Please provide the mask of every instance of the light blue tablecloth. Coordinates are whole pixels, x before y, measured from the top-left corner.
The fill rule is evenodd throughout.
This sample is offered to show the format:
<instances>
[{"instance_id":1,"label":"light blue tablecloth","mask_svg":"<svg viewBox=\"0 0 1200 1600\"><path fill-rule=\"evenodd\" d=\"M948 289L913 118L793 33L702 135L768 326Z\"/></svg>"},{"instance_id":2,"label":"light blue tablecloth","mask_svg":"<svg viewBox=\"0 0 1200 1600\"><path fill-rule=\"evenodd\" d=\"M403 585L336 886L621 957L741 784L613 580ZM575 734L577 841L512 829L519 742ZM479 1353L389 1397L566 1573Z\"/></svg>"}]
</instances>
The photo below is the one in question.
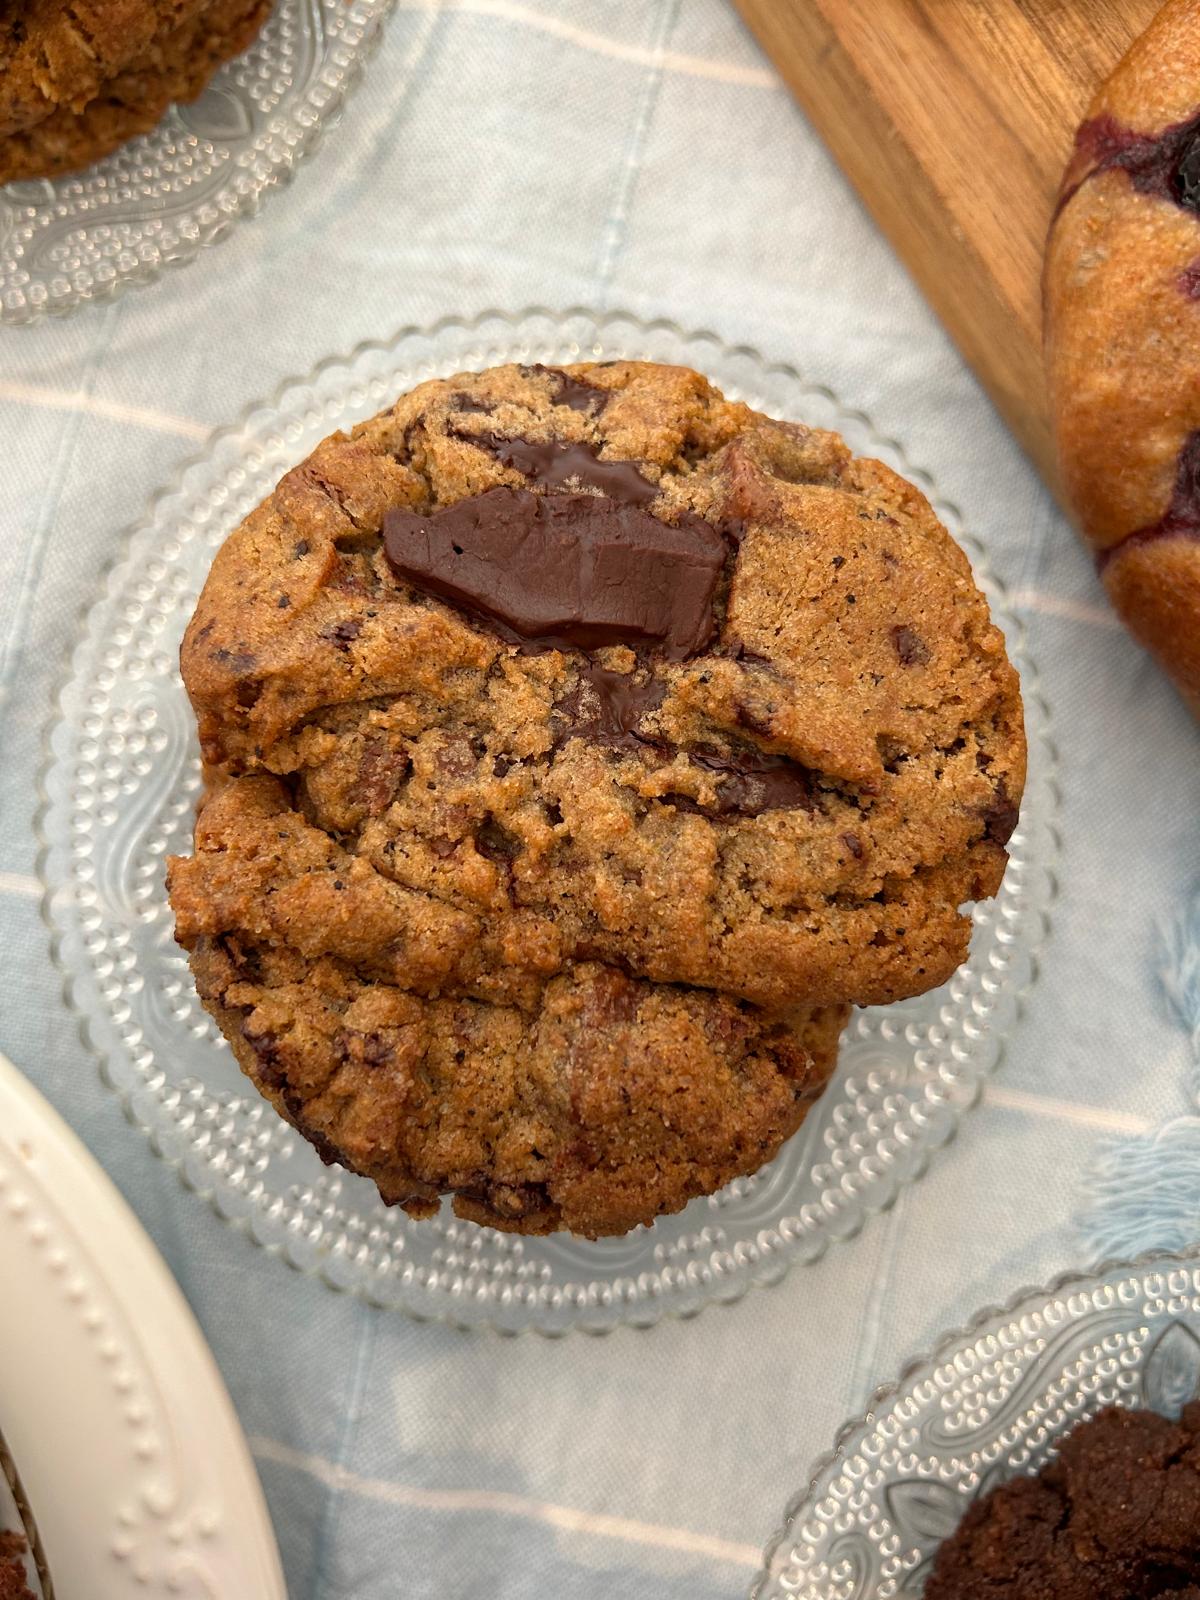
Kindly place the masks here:
<instances>
[{"instance_id":1,"label":"light blue tablecloth","mask_svg":"<svg viewBox=\"0 0 1200 1600\"><path fill-rule=\"evenodd\" d=\"M725 0L417 0L400 6L343 123L294 186L200 262L108 307L0 337L0 955L0 1046L36 1080L88 1142L143 1217L196 1309L231 1388L262 1472L295 1599L716 1600L744 1593L786 1500L872 1386L974 1309L1114 1245L1125 1248L1200 1236L1200 1143L1196 1113L1199 735L1171 691L1113 622L1088 562L962 362ZM183 1188L121 1116L62 1002L39 910L33 823L41 731L69 635L119 531L202 433L324 355L412 322L532 302L618 307L707 327L797 363L902 440L961 506L1017 598L1052 711L1062 793L1061 886L1041 973L994 1085L923 1181L853 1243L735 1306L644 1334L505 1341L420 1326L339 1297L266 1257Z\"/></svg>"}]
</instances>

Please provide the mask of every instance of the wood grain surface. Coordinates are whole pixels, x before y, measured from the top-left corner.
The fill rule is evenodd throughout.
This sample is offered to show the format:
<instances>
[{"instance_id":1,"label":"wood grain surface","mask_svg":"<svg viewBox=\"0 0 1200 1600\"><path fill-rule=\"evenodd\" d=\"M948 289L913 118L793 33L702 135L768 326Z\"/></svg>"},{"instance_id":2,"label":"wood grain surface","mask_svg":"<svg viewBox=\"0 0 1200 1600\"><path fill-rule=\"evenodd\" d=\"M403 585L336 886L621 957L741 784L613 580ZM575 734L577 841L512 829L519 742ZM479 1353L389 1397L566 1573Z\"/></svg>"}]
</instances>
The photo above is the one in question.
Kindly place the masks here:
<instances>
[{"instance_id":1,"label":"wood grain surface","mask_svg":"<svg viewBox=\"0 0 1200 1600\"><path fill-rule=\"evenodd\" d=\"M1158 9L1159 0L736 0L741 11L1039 469L1054 484L1053 454L1045 400L1041 352L1040 274L1045 236L1059 179L1078 123L1095 89Z\"/></svg>"}]
</instances>

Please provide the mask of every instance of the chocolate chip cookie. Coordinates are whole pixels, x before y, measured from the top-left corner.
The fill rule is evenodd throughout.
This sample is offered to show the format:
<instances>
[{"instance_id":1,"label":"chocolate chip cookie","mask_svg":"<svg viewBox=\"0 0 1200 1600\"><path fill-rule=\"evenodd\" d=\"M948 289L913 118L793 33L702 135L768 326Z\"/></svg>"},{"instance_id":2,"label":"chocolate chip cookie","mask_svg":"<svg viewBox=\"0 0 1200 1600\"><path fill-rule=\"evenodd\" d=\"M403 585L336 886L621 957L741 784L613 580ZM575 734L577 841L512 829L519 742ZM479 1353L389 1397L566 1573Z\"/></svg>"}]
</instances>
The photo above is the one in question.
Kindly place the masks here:
<instances>
[{"instance_id":1,"label":"chocolate chip cookie","mask_svg":"<svg viewBox=\"0 0 1200 1600\"><path fill-rule=\"evenodd\" d=\"M172 103L192 101L204 90L217 68L251 44L269 15L274 0L205 0L187 4L98 7L91 23L97 29L113 20L107 13L136 12L136 26L97 39L80 31L88 14L58 5L50 7L62 38L53 53L45 46L33 51L28 33L16 48L10 38L7 56L0 44L0 120L8 107L8 131L0 137L0 183L63 174L91 164L128 140L154 127ZM71 39L87 61L77 69L63 41ZM30 59L42 64L42 71L29 75Z\"/></svg>"},{"instance_id":2,"label":"chocolate chip cookie","mask_svg":"<svg viewBox=\"0 0 1200 1600\"><path fill-rule=\"evenodd\" d=\"M844 1006L908 996L944 981L965 956L970 926L962 905L996 892L1023 787L1025 751L1017 681L964 558L919 493L880 463L855 459L836 436L757 415L686 370L623 362L558 369L514 366L425 384L376 419L322 444L222 546L186 636L181 657L211 783L192 858L171 862L170 894L200 989L248 1072L318 1144L417 1210L451 1189L463 1211L514 1227L617 1231L760 1164L792 1130L829 1069Z\"/></svg>"},{"instance_id":3,"label":"chocolate chip cookie","mask_svg":"<svg viewBox=\"0 0 1200 1600\"><path fill-rule=\"evenodd\" d=\"M924 1600L1060 1600L1200 1600L1200 1403L1192 1403L1177 1424L1151 1412L1110 1409L1076 1428L1063 1445L1060 1456L1035 1478L1017 1478L971 1506L957 1532L939 1549Z\"/></svg>"},{"instance_id":4,"label":"chocolate chip cookie","mask_svg":"<svg viewBox=\"0 0 1200 1600\"><path fill-rule=\"evenodd\" d=\"M1050 397L1064 488L1082 531L1096 551L1098 568L1110 598L1134 634L1157 658L1200 714L1200 232L1200 15L1191 0L1171 0L1098 93L1079 132L1048 243L1045 275L1046 337Z\"/></svg>"},{"instance_id":5,"label":"chocolate chip cookie","mask_svg":"<svg viewBox=\"0 0 1200 1600\"><path fill-rule=\"evenodd\" d=\"M139 60L155 42L166 38L202 11L208 0L78 0L68 5L59 0L30 0L23 4L7 4L0 10L0 136L24 130L59 110L79 112L109 80Z\"/></svg>"}]
</instances>

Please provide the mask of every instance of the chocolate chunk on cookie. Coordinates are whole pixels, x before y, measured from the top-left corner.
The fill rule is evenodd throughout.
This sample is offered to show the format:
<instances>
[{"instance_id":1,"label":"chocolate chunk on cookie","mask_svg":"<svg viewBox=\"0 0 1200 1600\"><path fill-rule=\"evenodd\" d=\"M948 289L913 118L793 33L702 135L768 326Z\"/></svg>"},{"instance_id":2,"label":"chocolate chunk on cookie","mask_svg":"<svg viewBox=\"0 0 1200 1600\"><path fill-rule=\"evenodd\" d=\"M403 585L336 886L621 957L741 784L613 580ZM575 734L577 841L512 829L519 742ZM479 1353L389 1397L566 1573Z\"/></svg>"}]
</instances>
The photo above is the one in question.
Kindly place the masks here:
<instances>
[{"instance_id":1,"label":"chocolate chunk on cookie","mask_svg":"<svg viewBox=\"0 0 1200 1600\"><path fill-rule=\"evenodd\" d=\"M601 493L541 494L499 486L425 516L406 510L389 511L383 521L384 551L393 573L419 592L439 598L481 618L505 639L555 648L593 650L616 644L658 648L671 660L698 653L712 638L716 625L712 600L729 551L725 539L704 519L686 514L672 527L639 505Z\"/></svg>"}]
</instances>

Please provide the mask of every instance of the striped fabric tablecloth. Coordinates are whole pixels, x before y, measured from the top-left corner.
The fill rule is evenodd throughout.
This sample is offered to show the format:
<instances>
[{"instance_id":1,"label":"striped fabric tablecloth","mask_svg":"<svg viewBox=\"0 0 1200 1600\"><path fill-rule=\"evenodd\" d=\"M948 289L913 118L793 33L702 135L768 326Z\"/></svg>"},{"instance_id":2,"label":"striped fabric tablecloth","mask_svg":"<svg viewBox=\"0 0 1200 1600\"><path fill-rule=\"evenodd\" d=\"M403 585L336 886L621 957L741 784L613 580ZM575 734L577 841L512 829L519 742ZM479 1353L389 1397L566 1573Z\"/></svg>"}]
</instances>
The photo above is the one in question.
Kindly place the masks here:
<instances>
[{"instance_id":1,"label":"striped fabric tablecloth","mask_svg":"<svg viewBox=\"0 0 1200 1600\"><path fill-rule=\"evenodd\" d=\"M0 1045L63 1110L137 1208L191 1298L229 1383L265 1482L295 1600L546 1600L727 1599L745 1592L785 1502L870 1388L978 1305L1100 1254L1200 1236L1198 738L1178 701L1113 621L1084 554L913 287L726 0L398 0L382 48L327 147L261 215L190 267L105 307L0 337L0 400L4 469L0 561ZM794 362L906 443L985 541L1023 616L1052 716L1062 795L1061 885L1040 975L999 1074L926 1178L851 1244L733 1307L643 1333L557 1341L464 1336L340 1298L269 1259L183 1188L125 1121L63 1005L39 906L34 823L42 728L77 617L120 530L210 429L323 356L412 323L537 302L669 316Z\"/></svg>"}]
</instances>

